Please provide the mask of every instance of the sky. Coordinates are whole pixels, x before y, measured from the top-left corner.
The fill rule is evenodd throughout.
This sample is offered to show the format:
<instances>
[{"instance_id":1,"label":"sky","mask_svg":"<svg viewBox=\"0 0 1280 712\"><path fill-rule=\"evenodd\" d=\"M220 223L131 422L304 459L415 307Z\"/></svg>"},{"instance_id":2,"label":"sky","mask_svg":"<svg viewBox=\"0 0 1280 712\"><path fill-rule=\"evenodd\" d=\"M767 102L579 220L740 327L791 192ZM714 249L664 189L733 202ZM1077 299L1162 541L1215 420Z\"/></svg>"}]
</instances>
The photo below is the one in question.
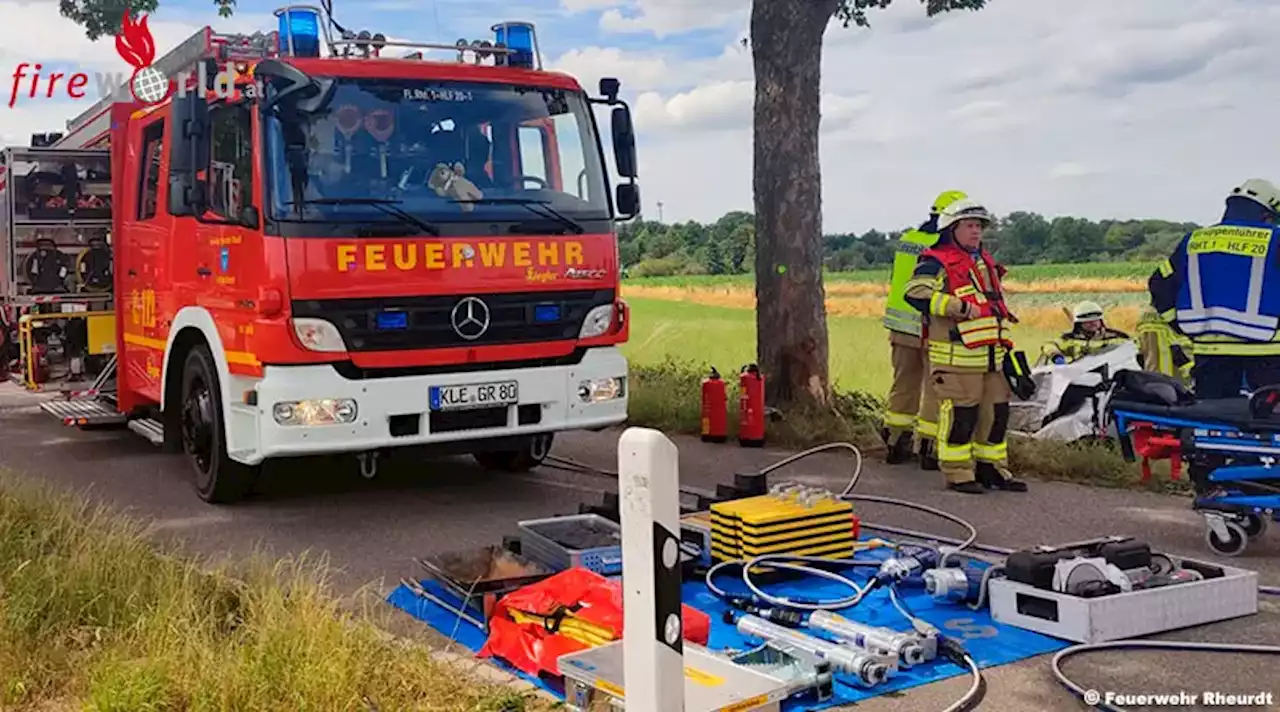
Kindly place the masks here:
<instances>
[{"instance_id":1,"label":"sky","mask_svg":"<svg viewBox=\"0 0 1280 712\"><path fill-rule=\"evenodd\" d=\"M920 222L938 191L963 189L1001 215L1016 210L1094 218L1153 218L1209 222L1220 216L1223 199L1233 186L1252 176L1280 181L1280 60L1280 2L1255 0L991 0L986 10L926 18L921 0L897 0L889 9L872 13L870 29L830 25L824 37L821 163L825 232L892 230ZM574 75L593 94L601 76L617 77L634 112L645 219L712 221L729 210L751 210L753 58L741 41L747 36L751 0L361 0L335 0L336 19L347 27L427 42L490 37L490 25L503 19L535 22L545 65ZM24 145L32 132L57 131L86 101L24 98L7 107L12 71L21 61L101 73L127 71L110 38L93 43L58 13L56 0L0 0L0 88L0 139ZM274 29L273 2L239 0L235 18L219 19L212 0L164 0L150 22L160 54L206 24L230 32Z\"/></svg>"}]
</instances>

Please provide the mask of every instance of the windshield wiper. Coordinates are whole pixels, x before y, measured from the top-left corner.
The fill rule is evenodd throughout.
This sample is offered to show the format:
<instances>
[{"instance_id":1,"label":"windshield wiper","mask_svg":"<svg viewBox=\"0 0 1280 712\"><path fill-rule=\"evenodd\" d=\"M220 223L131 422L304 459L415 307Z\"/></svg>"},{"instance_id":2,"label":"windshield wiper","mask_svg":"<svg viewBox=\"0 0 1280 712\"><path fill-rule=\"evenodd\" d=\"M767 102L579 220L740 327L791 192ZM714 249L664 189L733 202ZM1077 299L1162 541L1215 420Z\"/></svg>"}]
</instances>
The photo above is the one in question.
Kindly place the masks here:
<instances>
[{"instance_id":1,"label":"windshield wiper","mask_svg":"<svg viewBox=\"0 0 1280 712\"><path fill-rule=\"evenodd\" d=\"M398 206L402 201L398 200L368 197L334 197L328 198L309 199L304 202L308 205L367 205L378 209L385 213L419 229L433 236L439 236L440 232L437 227L409 213ZM292 205L296 202L290 201L285 205Z\"/></svg>"},{"instance_id":2,"label":"windshield wiper","mask_svg":"<svg viewBox=\"0 0 1280 712\"><path fill-rule=\"evenodd\" d=\"M455 200L450 202L470 204L518 205L541 217L556 221L575 234L585 234L585 229L581 224L550 207L547 201L522 198L480 198L469 200Z\"/></svg>"}]
</instances>

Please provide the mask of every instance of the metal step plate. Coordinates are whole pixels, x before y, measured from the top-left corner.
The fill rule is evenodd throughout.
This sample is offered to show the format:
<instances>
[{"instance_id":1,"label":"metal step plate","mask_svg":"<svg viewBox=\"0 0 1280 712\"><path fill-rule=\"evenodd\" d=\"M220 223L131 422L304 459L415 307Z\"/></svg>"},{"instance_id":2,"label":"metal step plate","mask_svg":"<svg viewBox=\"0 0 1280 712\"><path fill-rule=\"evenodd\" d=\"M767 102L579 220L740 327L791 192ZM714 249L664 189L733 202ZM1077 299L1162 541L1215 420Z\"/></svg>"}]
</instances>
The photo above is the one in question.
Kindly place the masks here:
<instances>
[{"instance_id":1,"label":"metal step plate","mask_svg":"<svg viewBox=\"0 0 1280 712\"><path fill-rule=\"evenodd\" d=\"M65 426L94 426L120 424L126 422L127 418L124 414L118 412L113 405L96 399L74 399L70 400L53 400L41 404L41 409L52 416L62 421Z\"/></svg>"},{"instance_id":2,"label":"metal step plate","mask_svg":"<svg viewBox=\"0 0 1280 712\"><path fill-rule=\"evenodd\" d=\"M159 446L163 444L164 438L164 426L160 421L151 418L129 420L128 427L129 429L145 438L154 445Z\"/></svg>"}]
</instances>

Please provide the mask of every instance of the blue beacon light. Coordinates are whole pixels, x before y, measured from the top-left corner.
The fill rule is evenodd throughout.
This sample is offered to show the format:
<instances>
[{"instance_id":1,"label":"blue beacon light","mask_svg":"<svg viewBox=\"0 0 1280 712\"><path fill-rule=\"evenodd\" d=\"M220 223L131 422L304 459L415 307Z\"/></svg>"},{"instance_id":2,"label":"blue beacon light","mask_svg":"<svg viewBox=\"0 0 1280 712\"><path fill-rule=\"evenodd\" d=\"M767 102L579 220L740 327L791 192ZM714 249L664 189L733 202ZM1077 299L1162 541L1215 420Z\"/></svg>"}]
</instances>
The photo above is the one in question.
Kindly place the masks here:
<instances>
[{"instance_id":1,"label":"blue beacon light","mask_svg":"<svg viewBox=\"0 0 1280 712\"><path fill-rule=\"evenodd\" d=\"M507 62L509 66L527 69L535 68L534 55L534 28L532 24L519 22L507 22L495 25L491 28L495 35L495 42L506 46L511 52L507 57Z\"/></svg>"},{"instance_id":2,"label":"blue beacon light","mask_svg":"<svg viewBox=\"0 0 1280 712\"><path fill-rule=\"evenodd\" d=\"M294 6L279 9L275 12L279 22L280 48L284 53L289 51L290 38L292 38L292 57L320 57L320 17L316 10Z\"/></svg>"}]
</instances>

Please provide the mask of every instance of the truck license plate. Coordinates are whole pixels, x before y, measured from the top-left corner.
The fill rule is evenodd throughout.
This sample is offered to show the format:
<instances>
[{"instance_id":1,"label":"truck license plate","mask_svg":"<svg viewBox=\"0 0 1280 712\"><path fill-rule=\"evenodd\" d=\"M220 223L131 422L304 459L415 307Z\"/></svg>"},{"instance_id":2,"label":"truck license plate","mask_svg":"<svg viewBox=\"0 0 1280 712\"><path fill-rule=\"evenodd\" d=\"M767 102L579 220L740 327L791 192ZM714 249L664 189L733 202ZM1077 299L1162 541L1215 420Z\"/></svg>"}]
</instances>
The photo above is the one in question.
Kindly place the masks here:
<instances>
[{"instance_id":1,"label":"truck license plate","mask_svg":"<svg viewBox=\"0 0 1280 712\"><path fill-rule=\"evenodd\" d=\"M452 386L433 386L429 388L430 410L435 411L444 411L512 405L519 402L518 381L501 382Z\"/></svg>"}]
</instances>

